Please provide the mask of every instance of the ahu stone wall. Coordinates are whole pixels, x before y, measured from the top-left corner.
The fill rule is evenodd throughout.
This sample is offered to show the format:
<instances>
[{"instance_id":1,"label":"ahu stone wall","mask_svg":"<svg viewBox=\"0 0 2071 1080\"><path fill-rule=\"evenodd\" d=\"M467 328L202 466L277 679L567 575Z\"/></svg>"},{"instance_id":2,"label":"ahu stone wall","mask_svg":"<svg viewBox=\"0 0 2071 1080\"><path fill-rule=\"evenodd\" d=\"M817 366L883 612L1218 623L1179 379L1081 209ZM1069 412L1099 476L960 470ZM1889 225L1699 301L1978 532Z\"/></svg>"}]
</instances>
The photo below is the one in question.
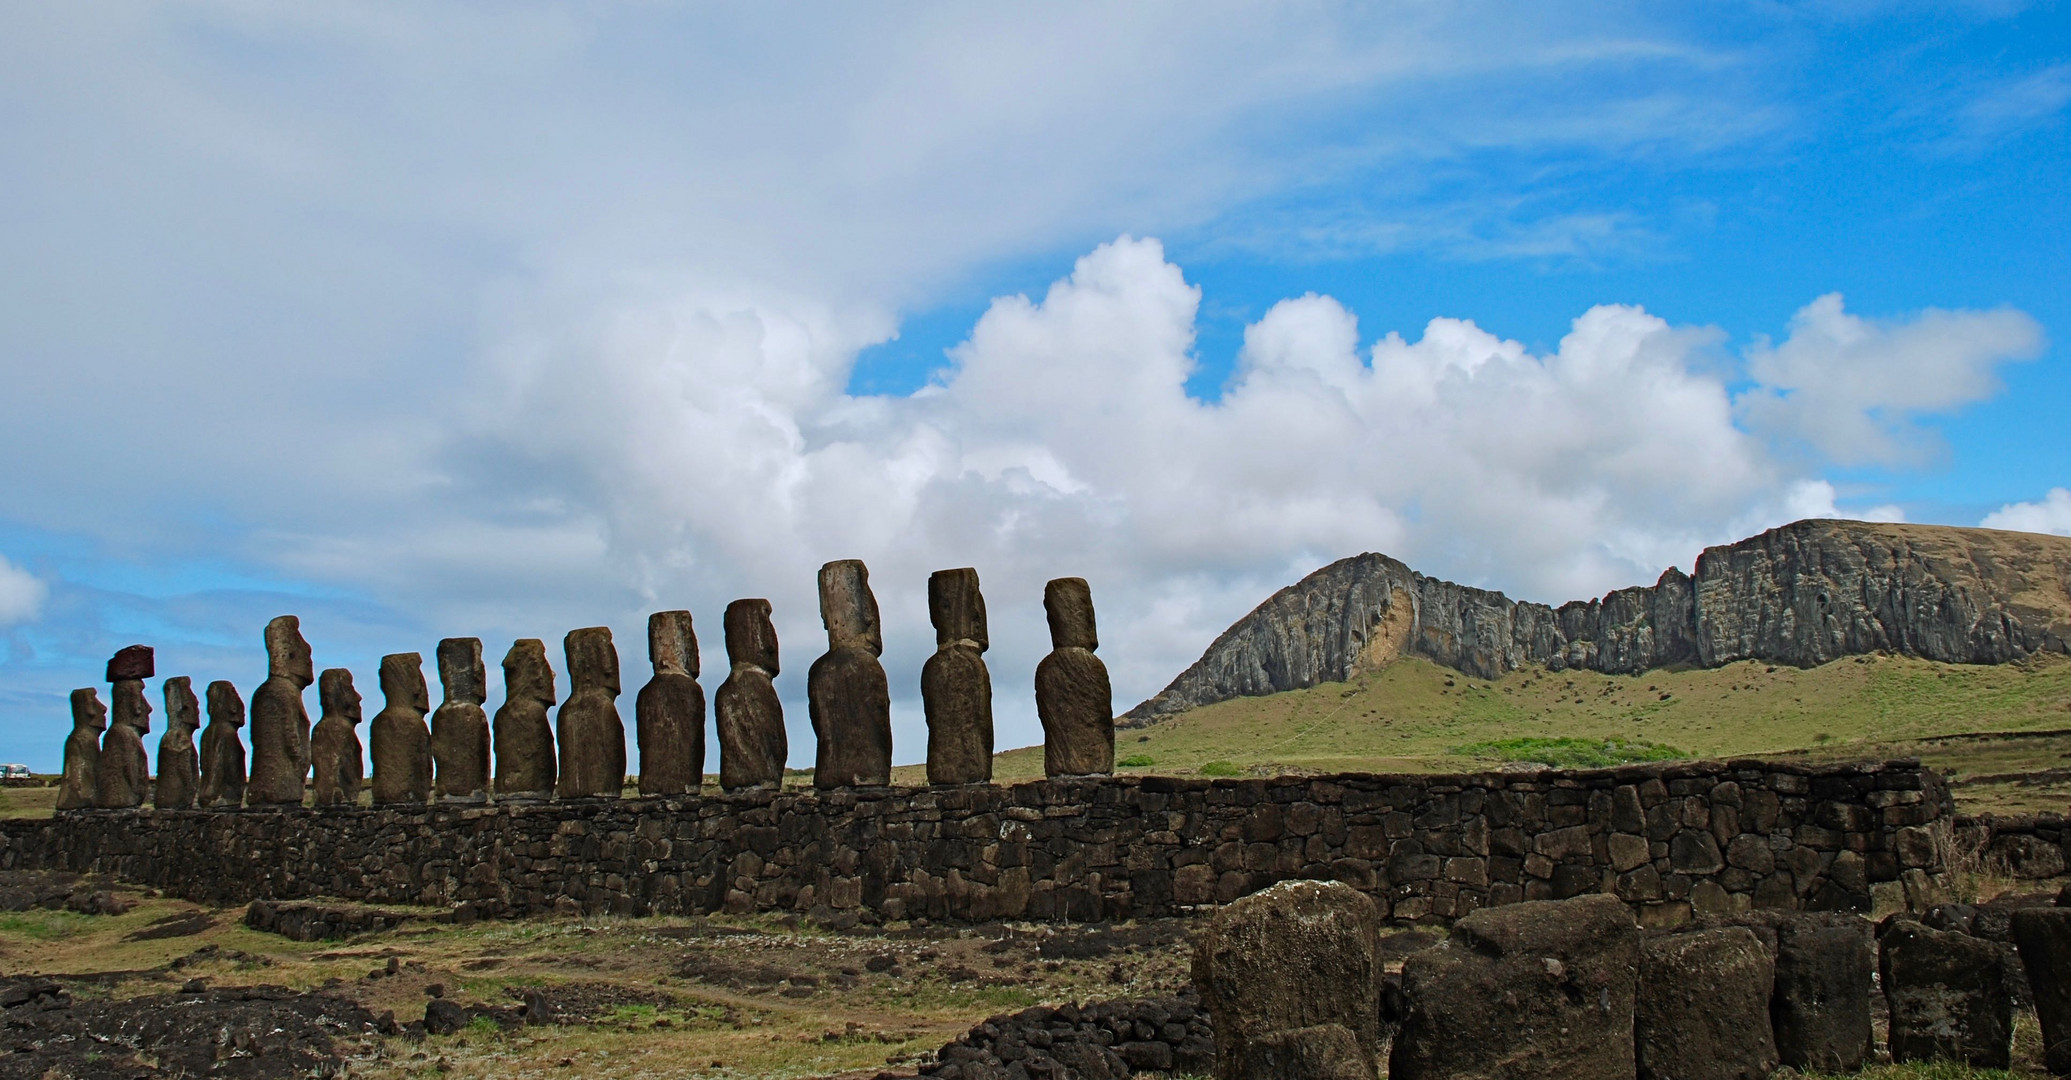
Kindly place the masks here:
<instances>
[{"instance_id":1,"label":"ahu stone wall","mask_svg":"<svg viewBox=\"0 0 2071 1080\"><path fill-rule=\"evenodd\" d=\"M567 908L635 914L794 911L860 918L1094 920L1165 915L1234 899L1285 878L1339 879L1372 895L1394 921L1442 922L1484 906L1610 891L1656 926L1757 907L1866 908L1877 889L1924 891L1939 869L1952 803L1938 776L1915 761L1814 766L1747 760L1663 764L1594 771L1200 780L1153 777L1049 780L1010 786L885 787L515 804L209 810L79 810L48 819L0 821L0 868L99 872L205 903L328 897L375 903L453 906L467 916L506 917Z\"/></svg>"}]
</instances>

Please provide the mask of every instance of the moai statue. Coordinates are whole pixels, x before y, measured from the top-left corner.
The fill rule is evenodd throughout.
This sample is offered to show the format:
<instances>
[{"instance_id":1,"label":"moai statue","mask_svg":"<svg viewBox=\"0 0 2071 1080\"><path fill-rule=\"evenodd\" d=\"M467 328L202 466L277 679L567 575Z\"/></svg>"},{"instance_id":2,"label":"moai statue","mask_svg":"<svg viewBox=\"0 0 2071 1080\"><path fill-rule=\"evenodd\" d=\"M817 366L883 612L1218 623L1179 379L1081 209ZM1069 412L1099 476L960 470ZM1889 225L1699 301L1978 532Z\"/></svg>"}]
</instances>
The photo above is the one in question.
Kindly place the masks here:
<instances>
[{"instance_id":1,"label":"moai statue","mask_svg":"<svg viewBox=\"0 0 2071 1080\"><path fill-rule=\"evenodd\" d=\"M356 805L363 784L364 772L363 746L356 730L363 718L362 701L348 669L324 669L318 680L321 716L313 728L311 742L312 770L312 800L315 805Z\"/></svg>"},{"instance_id":2,"label":"moai statue","mask_svg":"<svg viewBox=\"0 0 2071 1080\"><path fill-rule=\"evenodd\" d=\"M380 665L380 681L386 704L369 725L373 773L371 782L372 800L375 804L405 803L421 805L429 801L432 788L431 740L425 717L430 706L420 653L384 655Z\"/></svg>"},{"instance_id":3,"label":"moai statue","mask_svg":"<svg viewBox=\"0 0 2071 1080\"><path fill-rule=\"evenodd\" d=\"M557 724L560 770L556 792L561 799L590 797L617 798L621 796L626 775L625 729L614 702L621 690L618 657L608 627L594 627L570 631L563 640L571 685L571 695L559 710Z\"/></svg>"},{"instance_id":4,"label":"moai statue","mask_svg":"<svg viewBox=\"0 0 2071 1080\"><path fill-rule=\"evenodd\" d=\"M808 708L818 742L814 786L821 788L888 785L890 781L892 746L888 683L878 658L883 650L878 606L869 587L867 569L859 559L826 563L819 572L820 606L829 641L829 651L813 663L808 672Z\"/></svg>"},{"instance_id":5,"label":"moai statue","mask_svg":"<svg viewBox=\"0 0 2071 1080\"><path fill-rule=\"evenodd\" d=\"M445 699L431 718L431 751L435 767L436 791L443 802L478 803L486 801L490 779L490 734L488 717L482 706L486 699L486 681L481 642L479 638L447 638L438 643L437 657Z\"/></svg>"},{"instance_id":6,"label":"moai statue","mask_svg":"<svg viewBox=\"0 0 2071 1080\"><path fill-rule=\"evenodd\" d=\"M714 710L720 749L720 785L728 791L761 786L780 787L788 749L781 702L772 683L779 670L778 640L771 619L771 605L767 599L739 599L728 605L723 621L731 671L714 696Z\"/></svg>"},{"instance_id":7,"label":"moai statue","mask_svg":"<svg viewBox=\"0 0 2071 1080\"><path fill-rule=\"evenodd\" d=\"M73 690L70 699L74 728L65 742L63 772L56 806L60 810L93 808L96 804L97 790L97 767L100 755L100 739L107 725L107 708L99 700L95 689L90 687Z\"/></svg>"},{"instance_id":8,"label":"moai statue","mask_svg":"<svg viewBox=\"0 0 2071 1080\"><path fill-rule=\"evenodd\" d=\"M929 611L938 636L938 649L924 665L920 684L928 727L927 776L929 783L942 785L990 782L992 775L993 726L989 672L982 656L989 646L985 608L977 573L973 567L935 572L929 579Z\"/></svg>"},{"instance_id":9,"label":"moai statue","mask_svg":"<svg viewBox=\"0 0 2071 1080\"><path fill-rule=\"evenodd\" d=\"M244 702L233 684L225 680L216 680L207 687L208 726L203 730L200 748L202 776L199 804L204 808L235 808L242 805L246 786L246 752L239 733L245 722Z\"/></svg>"},{"instance_id":10,"label":"moai statue","mask_svg":"<svg viewBox=\"0 0 2071 1080\"><path fill-rule=\"evenodd\" d=\"M502 661L507 699L494 716L493 746L496 765L495 792L499 801L542 801L552 796L556 783L558 766L549 711L556 702L554 675L541 639L518 639Z\"/></svg>"},{"instance_id":11,"label":"moai statue","mask_svg":"<svg viewBox=\"0 0 2071 1080\"><path fill-rule=\"evenodd\" d=\"M313 683L315 674L309 645L301 636L298 617L286 614L270 621L265 633L269 662L269 677L255 692L250 704L251 762L246 794L250 806L301 806L310 767L310 722L301 695Z\"/></svg>"},{"instance_id":12,"label":"moai statue","mask_svg":"<svg viewBox=\"0 0 2071 1080\"><path fill-rule=\"evenodd\" d=\"M153 790L153 805L159 809L191 809L195 805L200 783L197 753L193 736L199 725L200 706L187 675L166 679L162 688L167 716L167 728L159 744L157 758L157 775Z\"/></svg>"},{"instance_id":13,"label":"moai statue","mask_svg":"<svg viewBox=\"0 0 2071 1080\"><path fill-rule=\"evenodd\" d=\"M1044 600L1054 650L1038 665L1035 680L1037 712L1045 731L1045 771L1048 776L1108 775L1114 768L1114 735L1111 685L1105 665L1094 653L1098 646L1095 617L1088 584L1083 578L1061 578L1047 582Z\"/></svg>"},{"instance_id":14,"label":"moai statue","mask_svg":"<svg viewBox=\"0 0 2071 1080\"><path fill-rule=\"evenodd\" d=\"M705 695L698 681L700 659L690 611L655 612L649 620L649 652L654 674L636 697L636 733L640 754L639 792L643 795L677 795L696 792L702 783L704 762Z\"/></svg>"},{"instance_id":15,"label":"moai statue","mask_svg":"<svg viewBox=\"0 0 2071 1080\"><path fill-rule=\"evenodd\" d=\"M104 737L96 772L96 806L105 809L129 809L143 805L150 789L149 759L141 737L149 731L151 710L144 688L144 680L155 674L153 652L148 646L135 645L120 650L109 662L106 675L111 684L111 721Z\"/></svg>"}]
</instances>

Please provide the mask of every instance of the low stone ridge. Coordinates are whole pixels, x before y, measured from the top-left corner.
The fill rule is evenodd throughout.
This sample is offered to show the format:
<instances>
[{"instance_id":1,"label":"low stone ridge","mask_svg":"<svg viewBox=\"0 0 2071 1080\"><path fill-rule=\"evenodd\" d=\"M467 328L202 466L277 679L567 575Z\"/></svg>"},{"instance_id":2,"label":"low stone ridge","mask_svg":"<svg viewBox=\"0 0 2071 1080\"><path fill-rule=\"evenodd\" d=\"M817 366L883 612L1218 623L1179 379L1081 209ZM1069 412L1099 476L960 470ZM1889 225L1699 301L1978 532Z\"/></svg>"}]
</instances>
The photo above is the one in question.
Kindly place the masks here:
<instances>
[{"instance_id":1,"label":"low stone ridge","mask_svg":"<svg viewBox=\"0 0 2071 1080\"><path fill-rule=\"evenodd\" d=\"M9 1052L0 1058L0 1080L35 1080L56 1075L87 1080L123 1080L205 1076L239 1080L275 1080L344 1073L344 1059L336 1040L374 1030L376 1019L354 1001L323 992L303 993L272 985L129 998L119 1001L76 1001L51 979L0 979L0 993Z\"/></svg>"},{"instance_id":2,"label":"low stone ridge","mask_svg":"<svg viewBox=\"0 0 2071 1080\"><path fill-rule=\"evenodd\" d=\"M1808 668L1850 655L1884 651L1956 663L2002 663L2035 653L2071 653L2071 538L1967 528L1823 520L1802 520L1733 544L1708 548L1697 558L1694 576L1671 567L1658 582L1555 608L1424 576L1393 558L1371 553L1340 560L1283 589L1225 631L1198 660L1162 691L1125 714L1134 725L1215 702L1341 681L1400 656L1419 656L1476 677L1492 678L1532 664L1626 674L1674 664L1714 667L1747 658Z\"/></svg>"},{"instance_id":3,"label":"low stone ridge","mask_svg":"<svg viewBox=\"0 0 2071 1080\"><path fill-rule=\"evenodd\" d=\"M245 925L254 930L278 935L299 942L341 939L360 934L388 930L420 917L411 913L390 911L351 905L296 903L278 903L256 899L248 905L244 919Z\"/></svg>"},{"instance_id":4,"label":"low stone ridge","mask_svg":"<svg viewBox=\"0 0 2071 1080\"><path fill-rule=\"evenodd\" d=\"M1086 1080L1119 1080L1137 1073L1208 1074L1215 1069L1212 1021L1192 993L1176 997L1139 1001L1115 1001L1035 1007L987 1019L942 1048L919 1072L939 1080L1006 1080L1010 1077L1066 1076Z\"/></svg>"},{"instance_id":5,"label":"low stone ridge","mask_svg":"<svg viewBox=\"0 0 2071 1080\"><path fill-rule=\"evenodd\" d=\"M1165 915L1232 900L1287 879L1339 880L1367 894L1393 922L1442 924L1481 907L1609 890L1652 927L1761 907L1801 907L1826 894L1834 876L1860 874L1872 893L1908 894L1899 878L1940 873L1930 829L1949 815L1948 789L1917 761L1819 766L1753 760L1657 764L1598 771L1212 780L1153 777L1048 780L1012 786L744 791L693 799L641 798L625 802L300 808L241 813L148 810L67 812L51 818L0 820L0 868L96 871L203 903L324 897L378 904L454 905L491 918L566 908L629 913L808 912L819 906L861 918L1094 920ZM1628 848L1648 861L1622 872L1613 855ZM1733 861L1732 851L1759 848L1771 862Z\"/></svg>"}]
</instances>

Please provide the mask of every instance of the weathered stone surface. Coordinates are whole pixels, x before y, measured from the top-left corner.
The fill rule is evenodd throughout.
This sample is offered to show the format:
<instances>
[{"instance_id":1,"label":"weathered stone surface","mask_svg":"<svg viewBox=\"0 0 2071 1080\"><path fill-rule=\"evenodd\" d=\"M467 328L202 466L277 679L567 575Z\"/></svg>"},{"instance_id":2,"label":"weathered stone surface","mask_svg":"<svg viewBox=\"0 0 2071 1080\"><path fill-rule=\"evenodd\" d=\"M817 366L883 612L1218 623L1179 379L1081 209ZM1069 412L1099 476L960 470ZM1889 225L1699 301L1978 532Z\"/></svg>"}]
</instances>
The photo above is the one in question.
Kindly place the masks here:
<instances>
[{"instance_id":1,"label":"weathered stone surface","mask_svg":"<svg viewBox=\"0 0 2071 1080\"><path fill-rule=\"evenodd\" d=\"M1989 943L1959 932L1934 930L1906 917L1895 917L1884 926L1879 940L1879 972L1889 1011L1888 1046L1894 1062L1945 1059L1984 1068L2008 1068L2011 1048L2011 1007L2005 989L2001 953Z\"/></svg>"},{"instance_id":2,"label":"weathered stone surface","mask_svg":"<svg viewBox=\"0 0 2071 1080\"><path fill-rule=\"evenodd\" d=\"M98 791L97 768L100 756L100 742L107 725L107 709L99 700L95 688L82 688L73 691L70 697L73 728L65 743L62 774L56 806L59 810L82 809L95 806Z\"/></svg>"},{"instance_id":3,"label":"weathered stone surface","mask_svg":"<svg viewBox=\"0 0 2071 1080\"><path fill-rule=\"evenodd\" d=\"M199 762L193 737L199 725L200 706L187 675L166 679L162 687L167 715L167 728L158 746L156 779L153 785L152 803L158 809L189 809L195 805L200 785Z\"/></svg>"},{"instance_id":4,"label":"weathered stone surface","mask_svg":"<svg viewBox=\"0 0 2071 1080\"><path fill-rule=\"evenodd\" d=\"M141 679L125 679L111 684L111 722L103 739L96 771L95 806L105 809L128 809L144 805L150 790L149 759L141 736L149 731L150 706Z\"/></svg>"},{"instance_id":5,"label":"weathered stone surface","mask_svg":"<svg viewBox=\"0 0 2071 1080\"><path fill-rule=\"evenodd\" d=\"M992 775L993 727L990 675L982 655L989 645L984 602L975 568L936 571L929 579L930 618L937 631L938 649L923 666L921 689L928 728L927 777L931 784L947 785L990 782Z\"/></svg>"},{"instance_id":6,"label":"weathered stone surface","mask_svg":"<svg viewBox=\"0 0 2071 1080\"><path fill-rule=\"evenodd\" d=\"M371 720L369 743L373 771L370 786L374 804L421 804L430 800L433 772L429 729L426 723L429 695L418 652L384 655L380 665L380 680L385 707Z\"/></svg>"},{"instance_id":7,"label":"weathered stone surface","mask_svg":"<svg viewBox=\"0 0 2071 1080\"><path fill-rule=\"evenodd\" d=\"M559 798L618 798L622 794L626 773L625 729L614 702L621 690L618 658L608 627L594 627L570 631L563 640L572 690L556 717L560 772L556 792Z\"/></svg>"},{"instance_id":8,"label":"weathered stone surface","mask_svg":"<svg viewBox=\"0 0 2071 1080\"><path fill-rule=\"evenodd\" d=\"M1457 921L1444 945L1411 955L1404 963L1401 979L1409 1010L1394 1044L1388 1074L1391 1080L1558 1077L1568 1080L1628 1080L1635 1075L1634 1004L1641 934L1630 910L1612 896L1596 894L1563 901L1535 901L1476 911Z\"/></svg>"},{"instance_id":9,"label":"weathered stone surface","mask_svg":"<svg viewBox=\"0 0 2071 1080\"><path fill-rule=\"evenodd\" d=\"M705 753L705 695L697 679L700 669L699 650L689 610L655 612L648 621L649 654L654 674L636 697L636 732L640 753L639 792L644 795L676 795L696 792L702 783Z\"/></svg>"},{"instance_id":10,"label":"weathered stone surface","mask_svg":"<svg viewBox=\"0 0 2071 1080\"><path fill-rule=\"evenodd\" d=\"M254 693L250 706L251 760L246 796L249 805L301 805L310 765L310 723L301 694L315 680L310 648L301 635L297 617L287 614L269 622L265 635L269 661L269 677Z\"/></svg>"},{"instance_id":11,"label":"weathered stone surface","mask_svg":"<svg viewBox=\"0 0 2071 1080\"><path fill-rule=\"evenodd\" d=\"M1107 775L1114 770L1114 726L1111 684L1104 664L1094 653L1099 643L1089 585L1081 578L1062 578L1047 582L1044 601L1054 648L1038 666L1035 679L1036 710L1045 730L1045 769L1048 776Z\"/></svg>"},{"instance_id":12,"label":"weathered stone surface","mask_svg":"<svg viewBox=\"0 0 2071 1080\"><path fill-rule=\"evenodd\" d=\"M1744 658L1809 667L1848 655L1887 651L1958 663L1998 663L2040 652L2071 652L2071 539L1980 529L1807 519L1699 555L1693 577L1671 567L1658 582L1552 608L1429 578L1384 555L1366 554L1339 561L1280 591L1223 633L1194 665L1127 715L1134 724L1222 700L1342 681L1400 655L1416 655L1475 676L1492 678L1532 663L1626 674L1681 662L1712 668Z\"/></svg>"},{"instance_id":13,"label":"weathered stone surface","mask_svg":"<svg viewBox=\"0 0 2071 1080\"><path fill-rule=\"evenodd\" d=\"M1651 938L1643 941L1635 1018L1636 1059L1640 1080L1767 1080L1779 1063L1769 1012L1775 965L1765 944L1746 927L1727 927Z\"/></svg>"},{"instance_id":14,"label":"weathered stone surface","mask_svg":"<svg viewBox=\"0 0 2071 1080\"><path fill-rule=\"evenodd\" d=\"M363 718L362 698L355 688L350 670L337 668L323 670L318 681L321 716L312 730L311 743L312 771L312 802L316 805L357 805L364 778L364 753L356 728Z\"/></svg>"},{"instance_id":15,"label":"weathered stone surface","mask_svg":"<svg viewBox=\"0 0 2071 1080\"><path fill-rule=\"evenodd\" d=\"M556 702L554 674L541 639L517 639L502 662L507 701L495 713L493 746L496 764L496 792L499 800L543 800L550 797L557 783L557 755L549 711Z\"/></svg>"},{"instance_id":16,"label":"weathered stone surface","mask_svg":"<svg viewBox=\"0 0 2071 1080\"><path fill-rule=\"evenodd\" d=\"M1268 1033L1249 1044L1246 1059L1236 1074L1242 1080L1376 1080L1375 1058L1363 1049L1354 1033L1341 1024L1327 1024Z\"/></svg>"},{"instance_id":17,"label":"weathered stone surface","mask_svg":"<svg viewBox=\"0 0 2071 1080\"><path fill-rule=\"evenodd\" d=\"M478 803L486 799L490 781L490 727L483 704L486 700L486 676L480 638L465 637L441 639L436 652L444 698L430 720L430 741L436 793L443 801Z\"/></svg>"},{"instance_id":18,"label":"weathered stone surface","mask_svg":"<svg viewBox=\"0 0 2071 1080\"><path fill-rule=\"evenodd\" d=\"M1844 1073L1858 1071L1871 1054L1873 1037L1871 997L1877 957L1870 923L1853 915L1803 913L1780 910L1756 910L1735 918L1762 937L1772 951L1776 969L1770 1011L1780 1062L1805 1072Z\"/></svg>"},{"instance_id":19,"label":"weathered stone surface","mask_svg":"<svg viewBox=\"0 0 2071 1080\"><path fill-rule=\"evenodd\" d=\"M875 786L889 784L892 752L888 682L878 657L883 647L877 604L869 586L867 570L861 560L841 560L824 564L818 576L822 618L828 634L829 651L814 662L808 672L808 705L817 743L814 786L825 789L852 786Z\"/></svg>"},{"instance_id":20,"label":"weathered stone surface","mask_svg":"<svg viewBox=\"0 0 2071 1080\"><path fill-rule=\"evenodd\" d=\"M152 678L155 674L155 653L151 646L137 644L125 647L115 653L107 664L105 679L111 683Z\"/></svg>"},{"instance_id":21,"label":"weathered stone surface","mask_svg":"<svg viewBox=\"0 0 2071 1080\"><path fill-rule=\"evenodd\" d=\"M242 805L246 780L246 752L239 733L245 722L244 702L233 684L226 680L215 680L206 688L209 723L203 732L200 746L201 782L199 805L203 808L234 808Z\"/></svg>"},{"instance_id":22,"label":"weathered stone surface","mask_svg":"<svg viewBox=\"0 0 2071 1080\"><path fill-rule=\"evenodd\" d=\"M1370 1073L1380 1051L1379 994L1382 965L1378 952L1379 909L1369 897L1339 882L1288 881L1240 899L1217 912L1195 944L1193 980L1215 1030L1218 1078L1230 1080L1243 1075L1252 1044L1274 1033L1323 1024L1341 1024L1353 1034Z\"/></svg>"},{"instance_id":23,"label":"weathered stone surface","mask_svg":"<svg viewBox=\"0 0 2071 1080\"><path fill-rule=\"evenodd\" d=\"M779 649L768 599L749 598L732 601L725 611L724 628L731 669L714 697L715 722L720 746L720 784L727 791L780 784L788 750L781 703L772 683L779 670Z\"/></svg>"},{"instance_id":24,"label":"weathered stone surface","mask_svg":"<svg viewBox=\"0 0 2071 1080\"><path fill-rule=\"evenodd\" d=\"M2012 914L2012 931L2040 1024L2045 1067L2055 1075L2071 1075L2071 909L2061 907L2020 909Z\"/></svg>"}]
</instances>

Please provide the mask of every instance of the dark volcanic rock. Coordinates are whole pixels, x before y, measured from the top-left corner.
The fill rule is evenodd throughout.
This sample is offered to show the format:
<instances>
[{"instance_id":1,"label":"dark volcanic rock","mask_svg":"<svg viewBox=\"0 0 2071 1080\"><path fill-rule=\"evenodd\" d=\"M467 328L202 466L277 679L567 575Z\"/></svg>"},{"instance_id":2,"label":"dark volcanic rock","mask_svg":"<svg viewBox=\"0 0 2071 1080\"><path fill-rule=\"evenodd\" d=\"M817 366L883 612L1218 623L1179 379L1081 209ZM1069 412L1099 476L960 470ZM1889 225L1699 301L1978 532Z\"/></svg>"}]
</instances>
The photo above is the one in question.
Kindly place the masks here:
<instances>
[{"instance_id":1,"label":"dark volcanic rock","mask_svg":"<svg viewBox=\"0 0 2071 1080\"><path fill-rule=\"evenodd\" d=\"M1692 576L1671 567L1654 586L1620 589L1598 600L1572 602L1555 609L1424 576L1385 555L1365 554L1337 561L1276 594L1223 633L1193 666L1126 716L1137 723L1219 701L1340 681L1397 657L1411 654L1483 678L1533 664L1625 674L1683 662L1710 668L1746 658L1809 667L1850 655L1887 650L1946 662L2001 663L2035 653L2071 651L2071 538L1975 529L1807 519L1701 553Z\"/></svg>"},{"instance_id":2,"label":"dark volcanic rock","mask_svg":"<svg viewBox=\"0 0 2071 1080\"><path fill-rule=\"evenodd\" d=\"M1888 1045L1894 1061L1923 1061L1942 1058L1985 1068L2007 1069L2010 1059L2011 1011L2002 973L2003 956L1991 943L1954 931L1936 931L1910 919L1898 918L1885 926L1880 941L1880 975L1890 1014Z\"/></svg>"},{"instance_id":3,"label":"dark volcanic rock","mask_svg":"<svg viewBox=\"0 0 2071 1080\"><path fill-rule=\"evenodd\" d=\"M1736 918L1763 939L1776 964L1770 1004L1771 1019L1780 1063L1803 1071L1842 1073L1856 1072L1870 1056L1873 1040L1871 995L1876 956L1871 924L1853 915L1757 910Z\"/></svg>"},{"instance_id":4,"label":"dark volcanic rock","mask_svg":"<svg viewBox=\"0 0 2071 1080\"><path fill-rule=\"evenodd\" d=\"M1769 1011L1775 964L1760 938L1745 927L1728 927L1652 938L1643 943L1635 1022L1637 1064L1640 1080L1766 1080L1779 1064Z\"/></svg>"},{"instance_id":5,"label":"dark volcanic rock","mask_svg":"<svg viewBox=\"0 0 2071 1080\"><path fill-rule=\"evenodd\" d=\"M2012 916L2012 930L2031 990L2042 1033L2045 1066L2056 1075L2071 1074L2071 909L2052 907L2018 910Z\"/></svg>"},{"instance_id":6,"label":"dark volcanic rock","mask_svg":"<svg viewBox=\"0 0 2071 1080\"><path fill-rule=\"evenodd\" d=\"M1379 996L1382 968L1377 949L1380 912L1371 899L1341 882L1286 881L1238 900L1217 912L1196 944L1192 976L1216 1028L1217 1077L1232 1080L1242 1075L1254 1042L1274 1033L1327 1024L1341 1025L1353 1035L1365 1060L1370 1063L1380 1055Z\"/></svg>"},{"instance_id":7,"label":"dark volcanic rock","mask_svg":"<svg viewBox=\"0 0 2071 1080\"><path fill-rule=\"evenodd\" d=\"M89 1080L203 1076L249 1080L341 1074L342 1058L334 1040L371 1030L375 1017L352 1001L320 992L300 994L282 987L244 987L106 1001L76 1002L40 984L36 996L5 1010L9 1054L0 1057L0 1080L23 1080L59 1076ZM20 996L0 986L0 1005Z\"/></svg>"}]
</instances>

